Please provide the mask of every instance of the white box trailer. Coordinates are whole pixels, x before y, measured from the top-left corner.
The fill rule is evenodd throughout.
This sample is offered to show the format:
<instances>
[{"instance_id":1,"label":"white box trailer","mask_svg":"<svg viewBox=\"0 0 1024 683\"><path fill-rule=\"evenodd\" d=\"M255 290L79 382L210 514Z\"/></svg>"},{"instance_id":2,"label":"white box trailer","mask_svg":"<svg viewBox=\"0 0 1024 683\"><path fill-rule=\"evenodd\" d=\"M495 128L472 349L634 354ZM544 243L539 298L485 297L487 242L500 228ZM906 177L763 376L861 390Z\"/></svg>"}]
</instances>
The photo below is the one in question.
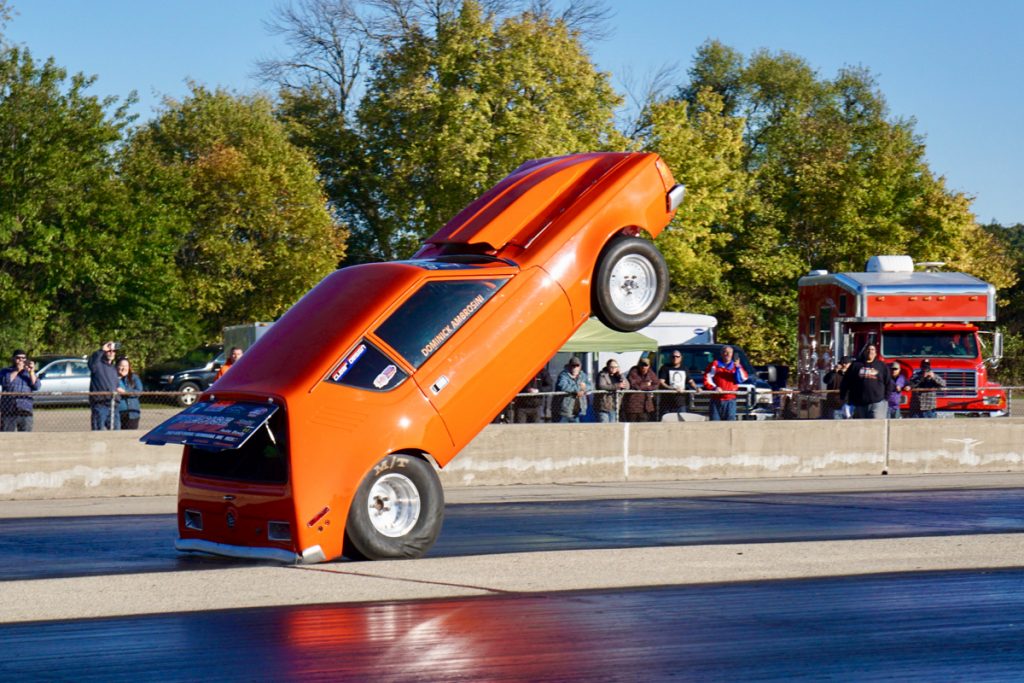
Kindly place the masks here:
<instances>
[{"instance_id":1,"label":"white box trailer","mask_svg":"<svg viewBox=\"0 0 1024 683\"><path fill-rule=\"evenodd\" d=\"M656 341L656 346L683 344L714 343L714 335L718 320L714 316L702 314L666 311L659 314L651 324L637 332ZM618 353L609 351L598 353L598 369L603 368L609 359L616 358L625 373L636 364L643 352L634 351Z\"/></svg>"},{"instance_id":2,"label":"white box trailer","mask_svg":"<svg viewBox=\"0 0 1024 683\"><path fill-rule=\"evenodd\" d=\"M230 326L223 328L223 340L225 353L229 353L232 348L237 347L245 351L255 343L271 326L273 322L255 322Z\"/></svg>"}]
</instances>

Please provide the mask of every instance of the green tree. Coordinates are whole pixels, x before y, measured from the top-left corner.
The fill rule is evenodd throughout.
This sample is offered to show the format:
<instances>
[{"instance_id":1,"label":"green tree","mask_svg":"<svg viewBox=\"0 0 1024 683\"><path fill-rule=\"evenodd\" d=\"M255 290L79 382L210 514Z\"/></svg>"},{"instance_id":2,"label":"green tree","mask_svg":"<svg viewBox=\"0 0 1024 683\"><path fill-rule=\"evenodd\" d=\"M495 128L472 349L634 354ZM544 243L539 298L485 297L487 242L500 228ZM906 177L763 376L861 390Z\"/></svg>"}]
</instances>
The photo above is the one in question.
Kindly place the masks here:
<instances>
[{"instance_id":1,"label":"green tree","mask_svg":"<svg viewBox=\"0 0 1024 683\"><path fill-rule=\"evenodd\" d=\"M1012 386L1024 386L1024 285L1019 278L1014 284L999 290L998 326L1005 331L1004 359L995 373L999 380ZM997 223L980 226L984 232L983 243L995 240L1005 252L1009 261L1000 265L1007 273L1018 274L1024 270L1024 224L1020 223L1005 227Z\"/></svg>"},{"instance_id":2,"label":"green tree","mask_svg":"<svg viewBox=\"0 0 1024 683\"><path fill-rule=\"evenodd\" d=\"M0 223L0 348L22 346L31 351L83 352L97 347L100 339L153 339L157 336L146 332L158 317L167 317L160 309L174 299L176 284L159 253L165 237L161 222L151 209L135 204L117 175L117 147L129 122L125 110L130 101L117 108L114 99L101 100L86 93L94 80L80 74L70 77L50 59L40 65L25 49L9 48L0 53Z\"/></svg>"},{"instance_id":3,"label":"green tree","mask_svg":"<svg viewBox=\"0 0 1024 683\"><path fill-rule=\"evenodd\" d=\"M624 141L614 128L613 112L620 102L604 74L597 71L582 46L580 29L569 18L552 16L545 2L517 15L504 15L494 7L500 4L468 0L431 3L429 7L410 2L389 3L390 12L377 16L378 31L368 31L362 58L371 65L358 106L353 106L350 85L358 55L340 50L324 56L316 69L289 68L282 62L275 63L275 81L283 87L282 114L293 124L297 141L309 147L321 164L329 194L351 227L350 262L408 256L423 237L437 230L473 198L527 159L592 149L621 149ZM324 3L305 3L312 15L291 17L291 25L324 37L320 44L352 45L341 37L364 29L370 19L358 20L357 3L339 3L334 14L324 12Z\"/></svg>"},{"instance_id":4,"label":"green tree","mask_svg":"<svg viewBox=\"0 0 1024 683\"><path fill-rule=\"evenodd\" d=\"M812 267L836 271L860 269L871 254L908 252L918 260L942 260L1004 286L1014 277L1003 272L1004 260L979 238L967 196L947 190L943 178L936 178L927 166L924 141L914 132L914 121L892 118L872 75L864 69L842 69L834 79L821 78L800 56L759 50L748 58L713 40L700 48L690 73L691 83L680 89L678 98L697 110L706 109L730 120L742 119L744 147L741 166L746 179L742 221L725 214L717 219L713 229L729 237L712 247L719 261L728 265L727 285L729 305L719 309L722 326L756 355L792 359L795 340L796 280ZM709 109L702 94L708 90L718 94L719 109Z\"/></svg>"},{"instance_id":5,"label":"green tree","mask_svg":"<svg viewBox=\"0 0 1024 683\"><path fill-rule=\"evenodd\" d=\"M173 261L188 297L187 305L205 336L217 338L223 325L253 320L275 318L332 269L343 256L345 232L332 218L311 160L289 141L286 129L273 115L271 103L263 97L242 97L193 85L191 95L181 102L167 101L155 120L136 131L129 141L124 163L124 178L136 196L147 196L168 209L174 229Z\"/></svg>"},{"instance_id":6,"label":"green tree","mask_svg":"<svg viewBox=\"0 0 1024 683\"><path fill-rule=\"evenodd\" d=\"M724 102L718 94L706 89L698 94L695 103L669 99L650 103L643 114L644 133L638 141L644 149L659 153L673 172L676 180L686 186L684 200L668 229L659 236L657 243L669 266L671 279L668 309L716 314L730 305L728 275L731 266L719 256L744 215L748 194L747 177L742 168L743 142L742 137L743 119L724 115Z\"/></svg>"}]
</instances>

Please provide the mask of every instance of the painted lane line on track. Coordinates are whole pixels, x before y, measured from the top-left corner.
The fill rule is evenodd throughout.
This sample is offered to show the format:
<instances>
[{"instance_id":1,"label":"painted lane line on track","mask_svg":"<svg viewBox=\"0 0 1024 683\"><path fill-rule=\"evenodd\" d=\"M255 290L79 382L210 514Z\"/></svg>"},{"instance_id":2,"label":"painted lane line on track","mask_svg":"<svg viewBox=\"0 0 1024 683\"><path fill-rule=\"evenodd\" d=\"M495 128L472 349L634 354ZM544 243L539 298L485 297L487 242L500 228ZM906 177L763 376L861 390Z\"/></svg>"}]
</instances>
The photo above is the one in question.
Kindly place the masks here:
<instances>
[{"instance_id":1,"label":"painted lane line on track","mask_svg":"<svg viewBox=\"0 0 1024 683\"><path fill-rule=\"evenodd\" d=\"M1024 567L1024 534L977 535L840 541L661 547L620 550L583 550L483 555L373 563L373 574L352 573L349 563L324 564L298 571L282 566L243 566L215 571L194 571L6 582L0 608L0 623L61 620L292 605L362 603L492 595L496 592L532 594L584 590L710 584L927 571L1012 568Z\"/></svg>"}]
</instances>

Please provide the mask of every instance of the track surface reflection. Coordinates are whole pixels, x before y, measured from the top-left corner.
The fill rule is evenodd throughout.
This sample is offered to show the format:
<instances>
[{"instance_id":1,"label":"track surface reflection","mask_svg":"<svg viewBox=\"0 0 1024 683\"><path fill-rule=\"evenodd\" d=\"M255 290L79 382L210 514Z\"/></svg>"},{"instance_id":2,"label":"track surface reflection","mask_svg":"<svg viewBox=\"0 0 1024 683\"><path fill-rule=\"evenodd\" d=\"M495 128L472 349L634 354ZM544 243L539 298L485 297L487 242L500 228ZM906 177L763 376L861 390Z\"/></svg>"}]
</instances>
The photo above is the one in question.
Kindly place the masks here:
<instances>
[{"instance_id":1,"label":"track surface reflection","mask_svg":"<svg viewBox=\"0 0 1024 683\"><path fill-rule=\"evenodd\" d=\"M0 630L0 679L71 681L162 680L623 680L864 680L1018 680L1024 668L1024 571L911 574L707 586L343 606L258 609L75 622L7 625Z\"/></svg>"},{"instance_id":2,"label":"track surface reflection","mask_svg":"<svg viewBox=\"0 0 1024 683\"><path fill-rule=\"evenodd\" d=\"M1024 531L1024 489L985 489L975 490L736 496L716 498L676 498L449 505L441 537L428 555L435 557L555 550L618 548L725 543L852 539ZM237 561L181 555L172 550L177 528L172 515L143 515L37 519L0 519L0 580L28 579L223 568L242 565Z\"/></svg>"}]
</instances>

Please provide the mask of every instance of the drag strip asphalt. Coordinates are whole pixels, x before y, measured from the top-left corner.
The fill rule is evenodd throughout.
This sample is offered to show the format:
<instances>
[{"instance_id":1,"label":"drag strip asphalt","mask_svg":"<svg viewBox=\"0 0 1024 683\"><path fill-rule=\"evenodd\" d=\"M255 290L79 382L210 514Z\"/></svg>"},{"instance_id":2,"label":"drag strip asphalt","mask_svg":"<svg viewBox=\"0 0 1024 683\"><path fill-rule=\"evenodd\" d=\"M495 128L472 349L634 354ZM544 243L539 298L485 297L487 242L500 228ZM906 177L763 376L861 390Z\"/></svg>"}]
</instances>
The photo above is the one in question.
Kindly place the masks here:
<instances>
[{"instance_id":1,"label":"drag strip asphalt","mask_svg":"<svg viewBox=\"0 0 1024 683\"><path fill-rule=\"evenodd\" d=\"M274 606L391 601L675 585L689 585L907 572L1019 568L1024 557L1024 534L990 534L986 535L789 543L753 543L700 546L514 553L366 563L332 563L304 566L250 566L215 571L188 571L4 582L4 599L0 605L0 623L77 619Z\"/></svg>"},{"instance_id":2,"label":"drag strip asphalt","mask_svg":"<svg viewBox=\"0 0 1024 683\"><path fill-rule=\"evenodd\" d=\"M734 543L792 542L999 533L1024 533L1024 489L968 489L821 493L775 493L662 498L615 498L460 504L448 504L442 535L427 556L432 558L490 554ZM226 569L250 566L249 562L178 553L172 550L177 528L172 514L133 514L0 519L0 581L100 575Z\"/></svg>"}]
</instances>

